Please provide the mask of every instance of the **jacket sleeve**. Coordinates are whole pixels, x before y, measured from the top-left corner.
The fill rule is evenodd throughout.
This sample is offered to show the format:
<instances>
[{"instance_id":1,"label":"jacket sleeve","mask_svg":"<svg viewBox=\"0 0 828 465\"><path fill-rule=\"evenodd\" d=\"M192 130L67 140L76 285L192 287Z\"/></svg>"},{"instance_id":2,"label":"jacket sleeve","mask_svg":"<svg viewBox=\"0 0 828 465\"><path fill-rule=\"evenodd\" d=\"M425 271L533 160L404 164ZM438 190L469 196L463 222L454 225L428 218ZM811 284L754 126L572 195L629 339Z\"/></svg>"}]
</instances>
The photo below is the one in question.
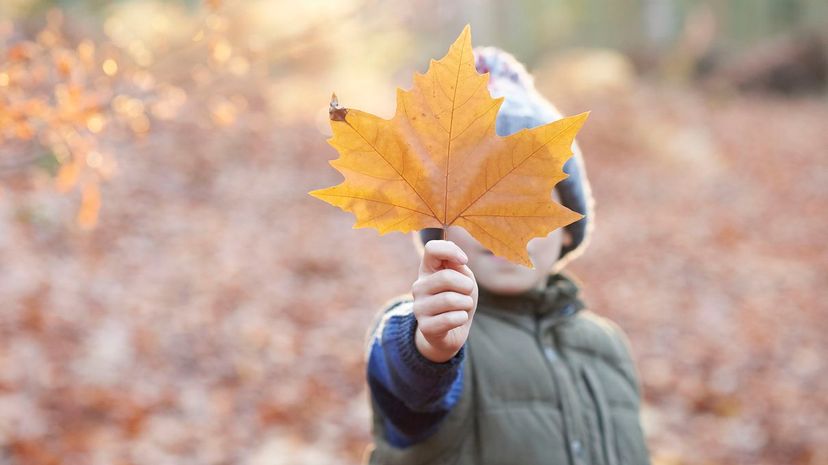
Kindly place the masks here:
<instances>
[{"instance_id":1,"label":"jacket sleeve","mask_svg":"<svg viewBox=\"0 0 828 465\"><path fill-rule=\"evenodd\" d=\"M382 417L388 442L395 447L406 447L417 443L427 438L436 431L440 423L457 403L462 392L463 377L462 372L465 356L465 345L449 362L435 363L422 356L416 348L414 339L417 323L412 311L413 305L412 301L400 301L385 309L369 337L367 368L367 379L374 407Z\"/></svg>"},{"instance_id":2,"label":"jacket sleeve","mask_svg":"<svg viewBox=\"0 0 828 465\"><path fill-rule=\"evenodd\" d=\"M642 394L640 375L634 361L633 352L629 338L625 331L614 321L607 319L613 331L615 342L619 356L620 364L622 370L630 385L634 390L639 402L640 402Z\"/></svg>"}]
</instances>

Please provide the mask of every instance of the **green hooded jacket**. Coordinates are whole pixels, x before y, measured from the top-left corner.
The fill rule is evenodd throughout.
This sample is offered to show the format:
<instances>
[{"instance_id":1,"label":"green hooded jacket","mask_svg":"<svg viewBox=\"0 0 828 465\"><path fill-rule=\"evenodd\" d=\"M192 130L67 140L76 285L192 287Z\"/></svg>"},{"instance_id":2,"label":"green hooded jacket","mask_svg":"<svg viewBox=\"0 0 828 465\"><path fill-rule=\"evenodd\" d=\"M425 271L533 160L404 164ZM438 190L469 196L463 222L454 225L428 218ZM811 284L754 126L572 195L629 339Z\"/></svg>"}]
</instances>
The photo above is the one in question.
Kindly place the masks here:
<instances>
[{"instance_id":1,"label":"green hooded jacket","mask_svg":"<svg viewBox=\"0 0 828 465\"><path fill-rule=\"evenodd\" d=\"M640 421L640 386L626 335L615 323L584 308L577 296L578 288L572 280L561 274L552 274L543 291L532 291L516 296L494 295L481 288L477 309L466 346L462 393L459 401L444 419L435 433L423 441L405 448L394 447L386 441L382 413L373 405L373 446L368 452L367 462L371 464L428 465L649 465L650 460Z\"/></svg>"}]
</instances>

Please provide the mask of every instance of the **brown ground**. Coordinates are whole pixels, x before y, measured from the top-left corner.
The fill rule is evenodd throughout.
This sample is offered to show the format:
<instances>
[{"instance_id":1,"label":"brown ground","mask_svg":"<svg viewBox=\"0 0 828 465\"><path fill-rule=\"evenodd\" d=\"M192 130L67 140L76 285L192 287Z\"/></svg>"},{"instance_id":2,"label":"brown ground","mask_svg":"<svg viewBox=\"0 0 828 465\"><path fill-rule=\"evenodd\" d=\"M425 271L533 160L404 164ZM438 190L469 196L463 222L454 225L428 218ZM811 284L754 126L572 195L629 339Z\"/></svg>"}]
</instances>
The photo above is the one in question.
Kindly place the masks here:
<instances>
[{"instance_id":1,"label":"brown ground","mask_svg":"<svg viewBox=\"0 0 828 465\"><path fill-rule=\"evenodd\" d=\"M415 276L417 257L408 237L351 229L352 217L305 194L309 190L337 182L339 177L325 162L336 155L313 125L299 123L271 130L237 130L216 134L167 122L138 143L121 147L118 177L104 185L99 227L90 233L73 228L74 198L28 187L0 191L0 464L301 464L356 463L369 437L362 339L374 312L388 298L407 291ZM828 393L828 317L828 249L824 245L828 223L828 106L816 99L794 101L757 96L720 97L642 85L628 95L580 97L559 102L565 113L593 110L580 138L597 200L597 230L588 253L571 267L584 282L587 301L594 310L617 321L630 334L648 405L643 415L656 464L826 464Z\"/></svg>"}]
</instances>

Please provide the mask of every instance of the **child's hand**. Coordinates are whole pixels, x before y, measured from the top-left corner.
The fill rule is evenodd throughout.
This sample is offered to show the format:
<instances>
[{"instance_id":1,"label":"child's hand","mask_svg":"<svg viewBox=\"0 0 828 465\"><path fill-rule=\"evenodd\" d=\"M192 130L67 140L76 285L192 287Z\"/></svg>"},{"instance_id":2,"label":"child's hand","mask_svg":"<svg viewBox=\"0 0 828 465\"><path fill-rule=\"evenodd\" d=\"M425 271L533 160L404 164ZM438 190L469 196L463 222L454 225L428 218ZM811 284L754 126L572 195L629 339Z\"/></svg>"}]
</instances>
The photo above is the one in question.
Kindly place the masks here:
<instances>
[{"instance_id":1,"label":"child's hand","mask_svg":"<svg viewBox=\"0 0 828 465\"><path fill-rule=\"evenodd\" d=\"M418 323L415 338L416 347L423 356L436 363L441 363L449 360L457 354L467 339L477 303L478 288L474 275L467 265L468 257L453 241L433 240L426 243L418 278L412 285L413 311Z\"/></svg>"}]
</instances>

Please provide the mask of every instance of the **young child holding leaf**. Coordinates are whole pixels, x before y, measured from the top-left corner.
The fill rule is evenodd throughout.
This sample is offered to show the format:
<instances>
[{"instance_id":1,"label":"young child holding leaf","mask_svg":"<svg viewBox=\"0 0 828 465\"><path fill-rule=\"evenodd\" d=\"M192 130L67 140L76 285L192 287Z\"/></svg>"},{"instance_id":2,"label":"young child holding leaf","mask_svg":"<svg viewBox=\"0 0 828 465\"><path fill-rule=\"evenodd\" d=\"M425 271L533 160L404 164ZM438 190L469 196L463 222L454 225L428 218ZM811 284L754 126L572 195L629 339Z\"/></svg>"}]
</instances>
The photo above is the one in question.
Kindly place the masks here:
<instances>
[{"instance_id":1,"label":"young child holding leaf","mask_svg":"<svg viewBox=\"0 0 828 465\"><path fill-rule=\"evenodd\" d=\"M418 279L413 283L411 295L395 300L381 312L370 337L366 370L372 400L374 446L369 458L371 464L387 464L648 465L649 455L640 423L640 387L627 338L617 324L586 309L578 296L578 284L560 271L586 247L593 224L592 198L580 152L573 143L574 154L562 168L570 176L556 184L552 194L554 201L581 215L581 219L528 242L527 250L535 269L508 261L493 254L462 227L450 226L443 241L443 230L428 228L414 234L422 255ZM503 137L562 118L535 90L532 78L512 56L495 48L474 48L476 70L489 75L488 89L494 97L505 97L496 118L496 133Z\"/></svg>"}]
</instances>

